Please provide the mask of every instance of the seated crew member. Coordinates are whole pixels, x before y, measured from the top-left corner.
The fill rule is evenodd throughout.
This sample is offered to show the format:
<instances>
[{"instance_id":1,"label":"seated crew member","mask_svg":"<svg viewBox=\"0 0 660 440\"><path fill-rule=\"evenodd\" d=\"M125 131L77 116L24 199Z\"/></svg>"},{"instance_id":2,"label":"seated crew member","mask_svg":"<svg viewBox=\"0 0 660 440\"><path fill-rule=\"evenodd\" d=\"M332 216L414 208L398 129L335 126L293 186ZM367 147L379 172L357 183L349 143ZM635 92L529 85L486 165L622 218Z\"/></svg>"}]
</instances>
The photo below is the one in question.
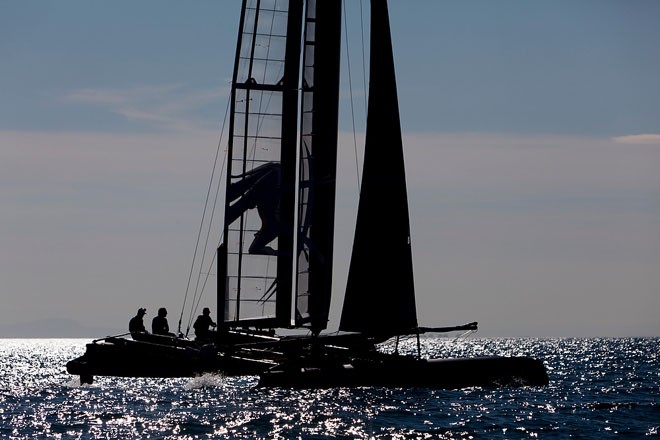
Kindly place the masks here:
<instances>
[{"instance_id":1,"label":"seated crew member","mask_svg":"<svg viewBox=\"0 0 660 440\"><path fill-rule=\"evenodd\" d=\"M169 332L169 327L168 322L166 318L167 314L166 308L162 307L158 309L158 315L152 319L152 332L153 334L170 336L175 337L175 335Z\"/></svg>"},{"instance_id":2,"label":"seated crew member","mask_svg":"<svg viewBox=\"0 0 660 440\"><path fill-rule=\"evenodd\" d=\"M210 316L210 308L203 308L203 314L198 316L193 326L195 333L197 341L209 342L214 339L215 332L209 329L209 327L215 328L216 324Z\"/></svg>"},{"instance_id":3,"label":"seated crew member","mask_svg":"<svg viewBox=\"0 0 660 440\"><path fill-rule=\"evenodd\" d=\"M143 322L143 318L146 313L146 308L139 308L136 315L129 321L129 331L131 334L136 333L148 333L145 327Z\"/></svg>"}]
</instances>

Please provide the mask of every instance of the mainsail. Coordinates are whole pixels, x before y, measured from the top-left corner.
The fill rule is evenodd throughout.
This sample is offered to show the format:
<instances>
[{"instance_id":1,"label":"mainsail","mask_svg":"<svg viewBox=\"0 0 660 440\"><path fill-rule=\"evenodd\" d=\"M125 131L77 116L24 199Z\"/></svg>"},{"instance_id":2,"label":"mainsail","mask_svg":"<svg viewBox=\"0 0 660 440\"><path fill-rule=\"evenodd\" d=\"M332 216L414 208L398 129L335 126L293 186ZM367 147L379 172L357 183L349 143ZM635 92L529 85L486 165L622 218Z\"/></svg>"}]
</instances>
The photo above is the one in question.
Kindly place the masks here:
<instances>
[{"instance_id":1,"label":"mainsail","mask_svg":"<svg viewBox=\"0 0 660 440\"><path fill-rule=\"evenodd\" d=\"M302 0L277 1L243 0L232 88L225 216L224 242L219 251L218 295L221 311L220 322L226 326L287 327L291 325L291 294L295 230L294 226L298 123L298 88L303 4Z\"/></svg>"},{"instance_id":2,"label":"mainsail","mask_svg":"<svg viewBox=\"0 0 660 440\"><path fill-rule=\"evenodd\" d=\"M330 301L333 249L334 208L337 142L341 0L307 0L244 0L238 42L230 111L229 168L226 193L224 242L219 251L219 302L223 311L220 320L228 327L308 327L317 332L326 328Z\"/></svg>"},{"instance_id":3,"label":"mainsail","mask_svg":"<svg viewBox=\"0 0 660 440\"><path fill-rule=\"evenodd\" d=\"M390 336L414 331L417 327L408 208L403 151L389 20L386 0L371 0L370 77L368 110L363 174L355 235L340 326L340 330Z\"/></svg>"}]
</instances>

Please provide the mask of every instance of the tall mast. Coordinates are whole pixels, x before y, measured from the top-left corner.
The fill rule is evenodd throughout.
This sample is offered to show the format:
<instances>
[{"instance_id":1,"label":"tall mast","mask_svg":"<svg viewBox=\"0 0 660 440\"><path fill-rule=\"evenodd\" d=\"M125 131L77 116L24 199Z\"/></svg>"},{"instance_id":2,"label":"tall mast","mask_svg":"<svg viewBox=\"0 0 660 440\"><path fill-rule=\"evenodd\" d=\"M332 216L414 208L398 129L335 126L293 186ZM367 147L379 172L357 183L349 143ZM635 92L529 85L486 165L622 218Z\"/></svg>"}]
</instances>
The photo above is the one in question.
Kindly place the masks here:
<instances>
[{"instance_id":1,"label":"tall mast","mask_svg":"<svg viewBox=\"0 0 660 440\"><path fill-rule=\"evenodd\" d=\"M296 303L296 324L309 326L315 334L326 328L331 297L335 204L338 117L341 29L341 0L308 0L306 10L303 59L300 161L298 257L298 277Z\"/></svg>"}]
</instances>

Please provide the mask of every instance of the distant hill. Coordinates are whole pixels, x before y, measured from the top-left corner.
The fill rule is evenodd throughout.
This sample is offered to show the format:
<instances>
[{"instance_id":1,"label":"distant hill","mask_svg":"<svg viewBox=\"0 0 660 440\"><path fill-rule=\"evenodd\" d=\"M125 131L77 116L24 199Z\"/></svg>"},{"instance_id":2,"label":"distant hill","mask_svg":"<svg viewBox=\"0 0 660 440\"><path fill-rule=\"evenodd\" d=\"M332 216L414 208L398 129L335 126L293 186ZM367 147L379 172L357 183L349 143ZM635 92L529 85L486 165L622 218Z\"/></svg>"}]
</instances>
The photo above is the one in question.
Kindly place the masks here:
<instances>
[{"instance_id":1,"label":"distant hill","mask_svg":"<svg viewBox=\"0 0 660 440\"><path fill-rule=\"evenodd\" d=\"M126 332L127 330L98 327L91 327L85 326L72 319L53 318L51 319L44 319L21 323L9 324L0 323L0 338L98 338L110 335L115 335Z\"/></svg>"}]
</instances>

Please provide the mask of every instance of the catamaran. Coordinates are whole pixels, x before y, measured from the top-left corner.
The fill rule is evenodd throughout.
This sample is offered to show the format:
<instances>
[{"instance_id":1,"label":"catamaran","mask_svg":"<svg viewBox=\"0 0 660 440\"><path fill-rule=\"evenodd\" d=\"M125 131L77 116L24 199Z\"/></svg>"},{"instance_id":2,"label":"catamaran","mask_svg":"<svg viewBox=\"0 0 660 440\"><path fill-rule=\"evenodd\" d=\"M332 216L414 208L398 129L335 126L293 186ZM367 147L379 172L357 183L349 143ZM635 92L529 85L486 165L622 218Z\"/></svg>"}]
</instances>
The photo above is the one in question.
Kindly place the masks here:
<instances>
[{"instance_id":1,"label":"catamaran","mask_svg":"<svg viewBox=\"0 0 660 440\"><path fill-rule=\"evenodd\" d=\"M477 323L448 327L423 327L417 322L408 204L401 129L387 0L371 0L368 108L361 187L352 253L338 332L327 334L331 304L338 132L342 0L243 0L231 91L223 239L217 251L218 279L218 329L215 342L204 345L183 339L146 335L104 338L88 344L86 354L67 363L68 371L89 383L94 375L165 377L190 376L206 372L219 372L229 375L259 375L259 386L319 387L352 386L440 387L444 388L505 385L546 385L549 377L542 362L528 357L482 357L451 359L426 359L421 356L420 334L477 329ZM379 343L408 336L417 337L417 356L381 352ZM283 331L304 330L306 334L282 336Z\"/></svg>"}]
</instances>

